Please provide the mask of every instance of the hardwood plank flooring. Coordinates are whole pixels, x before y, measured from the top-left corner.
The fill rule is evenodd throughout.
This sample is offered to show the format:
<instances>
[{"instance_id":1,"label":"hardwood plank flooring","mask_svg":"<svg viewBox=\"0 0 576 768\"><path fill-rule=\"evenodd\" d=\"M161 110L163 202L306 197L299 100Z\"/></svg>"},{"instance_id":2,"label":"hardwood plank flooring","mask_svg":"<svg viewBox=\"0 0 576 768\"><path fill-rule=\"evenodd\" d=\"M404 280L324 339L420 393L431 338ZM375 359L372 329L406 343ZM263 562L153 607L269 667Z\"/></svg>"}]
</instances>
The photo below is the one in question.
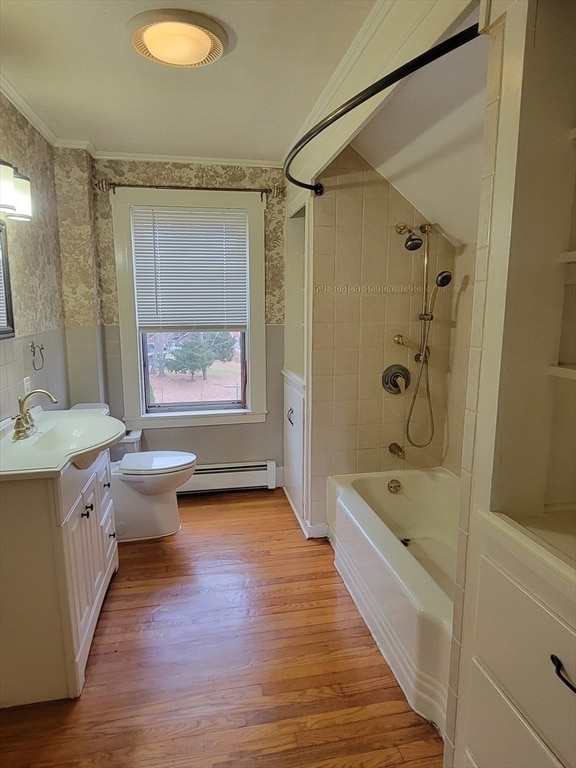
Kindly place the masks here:
<instances>
[{"instance_id":1,"label":"hardwood plank flooring","mask_svg":"<svg viewBox=\"0 0 576 768\"><path fill-rule=\"evenodd\" d=\"M282 491L239 491L180 498L182 529L178 534L160 540L120 544L120 569L113 579L98 624L88 664L84 691L78 700L47 703L1 711L0 765L4 768L438 768L442 767L442 741L434 729L410 708L334 568L332 547L324 540L305 541Z\"/></svg>"}]
</instances>

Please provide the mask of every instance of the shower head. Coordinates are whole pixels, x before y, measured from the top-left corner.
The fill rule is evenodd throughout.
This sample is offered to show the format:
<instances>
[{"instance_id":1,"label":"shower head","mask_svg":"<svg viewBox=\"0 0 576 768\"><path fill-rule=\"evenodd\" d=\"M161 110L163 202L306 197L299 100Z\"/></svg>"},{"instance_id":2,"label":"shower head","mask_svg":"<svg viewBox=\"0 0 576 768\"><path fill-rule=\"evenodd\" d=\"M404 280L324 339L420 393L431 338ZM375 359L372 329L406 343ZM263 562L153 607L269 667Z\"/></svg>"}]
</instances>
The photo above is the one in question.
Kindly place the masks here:
<instances>
[{"instance_id":1,"label":"shower head","mask_svg":"<svg viewBox=\"0 0 576 768\"><path fill-rule=\"evenodd\" d=\"M412 232L408 236L405 241L404 246L408 251L413 251L417 250L421 248L423 244L423 239L419 236Z\"/></svg>"},{"instance_id":2,"label":"shower head","mask_svg":"<svg viewBox=\"0 0 576 768\"><path fill-rule=\"evenodd\" d=\"M409 251L415 251L422 247L423 243L423 239L415 233L411 227L404 222L399 222L395 227L396 232L401 235L408 235L403 246Z\"/></svg>"},{"instance_id":3,"label":"shower head","mask_svg":"<svg viewBox=\"0 0 576 768\"><path fill-rule=\"evenodd\" d=\"M452 272L445 270L447 271L442 271L436 276L435 283L438 288L443 288L449 285L452 280Z\"/></svg>"}]
</instances>

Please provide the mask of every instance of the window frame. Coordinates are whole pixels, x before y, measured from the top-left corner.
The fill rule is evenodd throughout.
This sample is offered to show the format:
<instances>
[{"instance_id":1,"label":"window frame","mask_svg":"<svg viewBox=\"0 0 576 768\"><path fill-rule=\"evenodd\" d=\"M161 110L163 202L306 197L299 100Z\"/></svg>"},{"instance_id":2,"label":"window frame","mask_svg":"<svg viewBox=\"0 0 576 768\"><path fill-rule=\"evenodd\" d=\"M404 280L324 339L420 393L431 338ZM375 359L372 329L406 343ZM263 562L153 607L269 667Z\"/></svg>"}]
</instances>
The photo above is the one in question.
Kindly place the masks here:
<instances>
[{"instance_id":1,"label":"window frame","mask_svg":"<svg viewBox=\"0 0 576 768\"><path fill-rule=\"evenodd\" d=\"M172 190L148 188L122 187L111 193L111 201L116 269L124 406L127 429L263 422L266 417L265 314L265 274L264 219L265 203L260 192L231 192L219 190ZM132 206L239 209L248 211L248 247L249 251L248 272L249 291L248 328L246 334L246 362L248 379L245 408L223 409L208 408L204 410L146 413L140 333L137 326L136 314L134 269L132 256L131 211Z\"/></svg>"}]
</instances>

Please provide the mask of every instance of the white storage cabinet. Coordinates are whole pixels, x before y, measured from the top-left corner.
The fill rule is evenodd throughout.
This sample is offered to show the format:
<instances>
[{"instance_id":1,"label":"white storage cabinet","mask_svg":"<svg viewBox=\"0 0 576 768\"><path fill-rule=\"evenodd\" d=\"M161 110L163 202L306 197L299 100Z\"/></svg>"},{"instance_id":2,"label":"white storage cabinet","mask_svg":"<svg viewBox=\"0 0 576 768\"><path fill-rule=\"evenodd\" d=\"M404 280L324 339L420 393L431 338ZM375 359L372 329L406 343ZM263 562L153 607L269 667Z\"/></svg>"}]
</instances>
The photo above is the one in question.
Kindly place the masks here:
<instances>
[{"instance_id":1,"label":"white storage cabinet","mask_svg":"<svg viewBox=\"0 0 576 768\"><path fill-rule=\"evenodd\" d=\"M304 383L300 378L289 372L284 371L284 410L285 414L284 429L284 490L287 497L305 534L309 534L309 524L305 510L304 479Z\"/></svg>"},{"instance_id":2,"label":"white storage cabinet","mask_svg":"<svg viewBox=\"0 0 576 768\"><path fill-rule=\"evenodd\" d=\"M79 469L69 462L58 477L40 477L0 482L0 706L5 707L55 699L77 697L82 691L86 663L97 621L109 582L118 567L118 555L110 481L109 453L105 451L87 469Z\"/></svg>"},{"instance_id":3,"label":"white storage cabinet","mask_svg":"<svg viewBox=\"0 0 576 768\"><path fill-rule=\"evenodd\" d=\"M468 601L465 609L460 694L457 718L455 767L474 766L488 768L576 768L576 694L557 674L551 656L559 658L563 664L562 674L572 686L576 681L576 577L572 565L551 553L506 517L477 512L473 517L469 549L467 584Z\"/></svg>"}]
</instances>

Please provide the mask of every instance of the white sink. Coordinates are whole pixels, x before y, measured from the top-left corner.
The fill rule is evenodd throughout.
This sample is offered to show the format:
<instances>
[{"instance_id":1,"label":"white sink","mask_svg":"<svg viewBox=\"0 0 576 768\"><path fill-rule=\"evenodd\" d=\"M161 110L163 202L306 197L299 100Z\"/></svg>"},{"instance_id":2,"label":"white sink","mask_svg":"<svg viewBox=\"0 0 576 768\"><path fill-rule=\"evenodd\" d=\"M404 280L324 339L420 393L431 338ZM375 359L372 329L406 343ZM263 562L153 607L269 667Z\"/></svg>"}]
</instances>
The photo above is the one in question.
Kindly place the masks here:
<instances>
[{"instance_id":1,"label":"white sink","mask_svg":"<svg viewBox=\"0 0 576 768\"><path fill-rule=\"evenodd\" d=\"M125 435L125 425L120 421L93 409L77 409L61 411L44 411L40 406L34 406L31 410L35 423L36 429L30 436L21 440L14 440L13 422L8 419L0 425L0 480L21 479L28 477L47 477L59 475L69 461L79 468L88 467L99 453L118 442Z\"/></svg>"}]
</instances>

